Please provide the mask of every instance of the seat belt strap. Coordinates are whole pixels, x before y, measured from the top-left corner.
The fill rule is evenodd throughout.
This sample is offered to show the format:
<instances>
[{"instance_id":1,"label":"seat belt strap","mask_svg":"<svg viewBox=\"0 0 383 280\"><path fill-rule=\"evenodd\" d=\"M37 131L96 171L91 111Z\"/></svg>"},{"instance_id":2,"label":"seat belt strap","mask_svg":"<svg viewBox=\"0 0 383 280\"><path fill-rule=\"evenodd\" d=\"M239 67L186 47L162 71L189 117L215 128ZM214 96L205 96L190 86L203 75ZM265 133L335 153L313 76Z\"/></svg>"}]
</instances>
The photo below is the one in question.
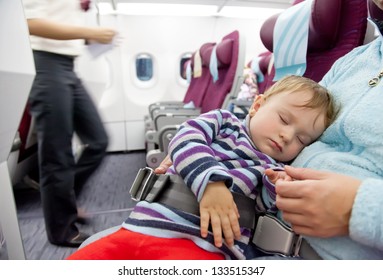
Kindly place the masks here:
<instances>
[{"instance_id":1,"label":"seat belt strap","mask_svg":"<svg viewBox=\"0 0 383 280\"><path fill-rule=\"evenodd\" d=\"M156 202L190 213L194 214L199 216L199 204L193 192L186 185L182 178L177 175L166 175L156 174L149 168L144 168L139 171L133 184L130 192L133 200L139 201L144 200L150 202ZM255 215L256 209L254 200L243 195L231 192L240 214L239 223L241 227L253 229L255 225Z\"/></svg>"},{"instance_id":2,"label":"seat belt strap","mask_svg":"<svg viewBox=\"0 0 383 280\"><path fill-rule=\"evenodd\" d=\"M299 256L305 259L321 259L308 242L294 232L275 217L265 213L265 209L263 209L259 202L240 194L231 192L240 214L239 222L240 226L250 229L254 232L252 241L260 250L270 254L276 254L284 256ZM132 199L136 201L146 201L159 203L199 216L199 204L193 192L186 185L182 178L177 175L169 175L155 174L151 168L142 168L139 171L131 187L130 192Z\"/></svg>"},{"instance_id":3,"label":"seat belt strap","mask_svg":"<svg viewBox=\"0 0 383 280\"><path fill-rule=\"evenodd\" d=\"M322 258L311 246L307 241L306 239L302 239L300 247L300 250L298 251L298 255L305 259L312 260L322 260Z\"/></svg>"}]
</instances>

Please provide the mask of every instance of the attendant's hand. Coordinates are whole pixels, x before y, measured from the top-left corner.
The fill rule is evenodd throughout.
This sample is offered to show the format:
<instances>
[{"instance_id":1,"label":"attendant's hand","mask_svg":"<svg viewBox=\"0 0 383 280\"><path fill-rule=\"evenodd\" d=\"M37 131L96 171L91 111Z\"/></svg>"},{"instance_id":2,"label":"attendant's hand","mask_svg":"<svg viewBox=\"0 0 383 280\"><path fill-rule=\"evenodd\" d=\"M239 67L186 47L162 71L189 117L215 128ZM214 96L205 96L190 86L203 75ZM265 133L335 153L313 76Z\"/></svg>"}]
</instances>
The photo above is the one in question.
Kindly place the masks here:
<instances>
[{"instance_id":1,"label":"attendant's hand","mask_svg":"<svg viewBox=\"0 0 383 280\"><path fill-rule=\"evenodd\" d=\"M103 44L107 44L112 43L113 39L117 33L113 29L100 27L94 27L96 28L92 28L90 32L86 39L91 42L93 41L99 43Z\"/></svg>"},{"instance_id":2,"label":"attendant's hand","mask_svg":"<svg viewBox=\"0 0 383 280\"><path fill-rule=\"evenodd\" d=\"M357 191L361 183L358 179L348 176L330 172L326 172L303 168L296 168L289 166L285 166L285 171L294 181L290 181L278 180L276 184L276 205L282 212L283 219L290 223L295 233L311 236L327 238L328 237L349 235L349 222L352 208Z\"/></svg>"},{"instance_id":3,"label":"attendant's hand","mask_svg":"<svg viewBox=\"0 0 383 280\"><path fill-rule=\"evenodd\" d=\"M168 154L165 158L155 170L154 169L155 174L165 174L166 172L172 164L172 162Z\"/></svg>"},{"instance_id":4,"label":"attendant's hand","mask_svg":"<svg viewBox=\"0 0 383 280\"><path fill-rule=\"evenodd\" d=\"M222 246L222 237L223 235L228 246L234 245L234 239L239 239L241 235L239 223L239 213L231 193L227 187L223 182L215 182L207 185L201 200L200 203L201 231L201 236L205 238L208 234L208 227L211 222L215 246L220 247Z\"/></svg>"}]
</instances>

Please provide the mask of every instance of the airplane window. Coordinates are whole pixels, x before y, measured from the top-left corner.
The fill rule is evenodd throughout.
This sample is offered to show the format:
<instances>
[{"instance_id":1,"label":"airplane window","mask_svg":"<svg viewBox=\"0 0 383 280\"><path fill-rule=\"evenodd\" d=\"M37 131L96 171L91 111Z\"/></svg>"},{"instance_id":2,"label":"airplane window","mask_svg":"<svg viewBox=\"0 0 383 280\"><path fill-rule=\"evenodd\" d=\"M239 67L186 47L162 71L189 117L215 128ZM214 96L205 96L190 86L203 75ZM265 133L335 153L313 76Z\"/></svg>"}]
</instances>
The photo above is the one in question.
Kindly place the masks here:
<instances>
[{"instance_id":1,"label":"airplane window","mask_svg":"<svg viewBox=\"0 0 383 280\"><path fill-rule=\"evenodd\" d=\"M182 79L186 80L187 76L186 78L186 67L185 63L189 60L190 60L190 59L192 55L192 53L187 53L183 55L182 56L180 62L180 75Z\"/></svg>"},{"instance_id":2,"label":"airplane window","mask_svg":"<svg viewBox=\"0 0 383 280\"><path fill-rule=\"evenodd\" d=\"M152 57L148 54L138 54L136 58L136 72L137 78L141 81L148 81L152 79L153 75L153 61Z\"/></svg>"}]
</instances>

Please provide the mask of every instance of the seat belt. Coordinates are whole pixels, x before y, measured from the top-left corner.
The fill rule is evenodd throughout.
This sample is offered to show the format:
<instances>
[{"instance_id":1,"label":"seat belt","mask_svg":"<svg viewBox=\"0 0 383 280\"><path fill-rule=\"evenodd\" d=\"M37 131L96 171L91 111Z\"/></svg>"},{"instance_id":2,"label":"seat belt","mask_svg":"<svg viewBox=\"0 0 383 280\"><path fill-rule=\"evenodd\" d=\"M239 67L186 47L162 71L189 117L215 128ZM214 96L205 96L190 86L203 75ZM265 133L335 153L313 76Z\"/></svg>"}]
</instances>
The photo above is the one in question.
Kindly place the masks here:
<instances>
[{"instance_id":1,"label":"seat belt","mask_svg":"<svg viewBox=\"0 0 383 280\"><path fill-rule=\"evenodd\" d=\"M306 259L322 259L309 244L308 242L299 235L295 234L291 229L275 217L265 213L261 205L260 196L255 200L241 194L232 192L233 198L240 214L239 222L240 226L250 229L254 232L252 242L257 248L266 253L271 254L277 254L283 256L291 256L300 257ZM177 175L159 174L155 174L151 168L146 167L139 170L133 183L130 192L132 199L136 201L143 201L159 203L199 216L199 204L193 192L186 185L182 178Z\"/></svg>"}]
</instances>

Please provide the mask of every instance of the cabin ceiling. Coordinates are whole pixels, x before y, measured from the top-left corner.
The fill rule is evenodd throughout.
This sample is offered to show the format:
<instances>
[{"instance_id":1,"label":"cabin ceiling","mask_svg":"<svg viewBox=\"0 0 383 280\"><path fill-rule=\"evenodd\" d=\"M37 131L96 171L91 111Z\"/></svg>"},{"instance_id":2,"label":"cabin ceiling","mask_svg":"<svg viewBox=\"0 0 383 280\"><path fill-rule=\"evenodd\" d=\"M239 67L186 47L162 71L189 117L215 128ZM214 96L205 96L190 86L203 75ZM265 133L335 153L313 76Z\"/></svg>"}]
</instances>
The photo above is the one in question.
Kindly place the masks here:
<instances>
[{"instance_id":1,"label":"cabin ceiling","mask_svg":"<svg viewBox=\"0 0 383 280\"><path fill-rule=\"evenodd\" d=\"M216 5L219 10L226 6L254 7L273 8L284 9L292 5L293 0L232 0L139 0L141 1L133 0L96 0L96 2L101 3L108 3L112 4L112 7L116 7L118 3L145 3L162 4L160 3L169 4L185 4L208 5Z\"/></svg>"}]
</instances>

